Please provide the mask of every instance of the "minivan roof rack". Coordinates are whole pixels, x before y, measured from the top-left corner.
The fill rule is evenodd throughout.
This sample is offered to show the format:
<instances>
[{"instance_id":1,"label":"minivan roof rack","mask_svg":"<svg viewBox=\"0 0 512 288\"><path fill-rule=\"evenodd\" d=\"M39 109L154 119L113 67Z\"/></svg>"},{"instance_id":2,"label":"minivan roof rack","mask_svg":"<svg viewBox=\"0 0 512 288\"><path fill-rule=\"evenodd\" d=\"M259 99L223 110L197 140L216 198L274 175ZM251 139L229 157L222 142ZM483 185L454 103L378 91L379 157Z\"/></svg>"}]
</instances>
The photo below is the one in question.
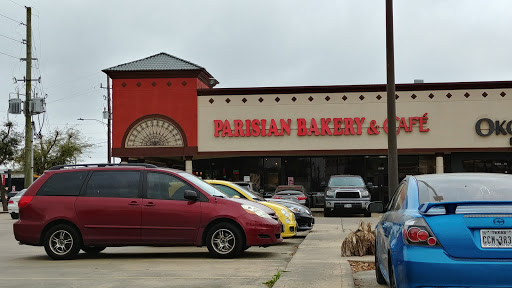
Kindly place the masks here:
<instances>
[{"instance_id":1,"label":"minivan roof rack","mask_svg":"<svg viewBox=\"0 0 512 288\"><path fill-rule=\"evenodd\" d=\"M157 168L159 167L152 164L146 163L100 163L98 164L77 164L61 165L57 165L50 168L47 170L59 170L67 168L72 168L91 167L113 167L118 166L137 166L149 168Z\"/></svg>"}]
</instances>

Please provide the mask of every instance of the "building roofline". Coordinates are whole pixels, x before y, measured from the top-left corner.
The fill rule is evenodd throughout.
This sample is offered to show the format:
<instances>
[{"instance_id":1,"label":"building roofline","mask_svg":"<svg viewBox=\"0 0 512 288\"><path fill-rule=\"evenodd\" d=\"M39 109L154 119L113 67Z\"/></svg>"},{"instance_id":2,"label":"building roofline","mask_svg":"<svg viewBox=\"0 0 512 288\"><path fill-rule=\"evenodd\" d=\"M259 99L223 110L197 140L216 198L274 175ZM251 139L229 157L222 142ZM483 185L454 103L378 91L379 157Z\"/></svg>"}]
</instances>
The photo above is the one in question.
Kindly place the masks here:
<instances>
[{"instance_id":1,"label":"building roofline","mask_svg":"<svg viewBox=\"0 0 512 288\"><path fill-rule=\"evenodd\" d=\"M289 94L312 93L338 93L361 92L385 92L387 84L371 84L369 85L343 85L321 86L298 86L276 87L257 87L235 88L224 88L202 89L198 89L198 96L229 95L243 95L266 94ZM418 83L396 84L396 91L419 91L442 90L462 90L485 89L500 89L512 88L512 81L482 81L480 82L450 82L428 83Z\"/></svg>"}]
</instances>

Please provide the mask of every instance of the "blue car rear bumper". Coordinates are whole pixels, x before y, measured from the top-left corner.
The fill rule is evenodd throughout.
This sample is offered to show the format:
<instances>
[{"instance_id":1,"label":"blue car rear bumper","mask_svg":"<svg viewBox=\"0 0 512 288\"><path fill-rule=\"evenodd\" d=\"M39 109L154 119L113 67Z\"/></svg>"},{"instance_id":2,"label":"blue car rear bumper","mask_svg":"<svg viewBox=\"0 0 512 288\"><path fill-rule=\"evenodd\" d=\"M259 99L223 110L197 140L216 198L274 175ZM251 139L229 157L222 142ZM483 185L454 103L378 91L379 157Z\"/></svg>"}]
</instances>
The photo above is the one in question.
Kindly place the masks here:
<instances>
[{"instance_id":1,"label":"blue car rear bumper","mask_svg":"<svg viewBox=\"0 0 512 288\"><path fill-rule=\"evenodd\" d=\"M403 251L403 255L392 255L396 274L397 287L507 287L512 287L512 259L498 260L487 259L483 260L459 258L454 258L450 256L440 247L422 247L405 245Z\"/></svg>"}]
</instances>

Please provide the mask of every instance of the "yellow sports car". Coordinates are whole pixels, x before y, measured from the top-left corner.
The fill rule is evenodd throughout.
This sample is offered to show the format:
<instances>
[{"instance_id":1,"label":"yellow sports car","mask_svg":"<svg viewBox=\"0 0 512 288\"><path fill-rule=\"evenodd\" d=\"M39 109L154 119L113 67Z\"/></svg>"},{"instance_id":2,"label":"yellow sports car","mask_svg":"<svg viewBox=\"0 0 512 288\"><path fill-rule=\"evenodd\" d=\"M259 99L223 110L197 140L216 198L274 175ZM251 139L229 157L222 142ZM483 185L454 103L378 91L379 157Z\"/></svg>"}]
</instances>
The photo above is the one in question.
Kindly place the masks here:
<instances>
[{"instance_id":1,"label":"yellow sports car","mask_svg":"<svg viewBox=\"0 0 512 288\"><path fill-rule=\"evenodd\" d=\"M248 200L257 202L268 207L274 211L279 218L283 225L283 232L281 233L281 237L291 237L297 234L297 223L295 219L294 213L290 211L287 207L279 204L265 201L260 199L238 185L228 181L218 180L205 180L205 181L218 189L226 194L230 197L237 197Z\"/></svg>"}]
</instances>

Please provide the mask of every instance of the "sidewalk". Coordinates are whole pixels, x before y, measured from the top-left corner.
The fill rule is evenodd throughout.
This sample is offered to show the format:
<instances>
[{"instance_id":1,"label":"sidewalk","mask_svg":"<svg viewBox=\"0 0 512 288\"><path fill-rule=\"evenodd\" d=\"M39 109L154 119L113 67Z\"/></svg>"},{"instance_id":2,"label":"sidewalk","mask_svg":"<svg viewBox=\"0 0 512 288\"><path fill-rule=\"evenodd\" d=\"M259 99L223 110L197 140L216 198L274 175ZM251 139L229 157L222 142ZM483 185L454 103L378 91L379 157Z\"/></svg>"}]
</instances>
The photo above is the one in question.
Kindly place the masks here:
<instances>
[{"instance_id":1,"label":"sidewalk","mask_svg":"<svg viewBox=\"0 0 512 288\"><path fill-rule=\"evenodd\" d=\"M355 230L361 221L370 222L374 225L379 221L380 214L375 214L375 216L370 218L358 217L335 217L329 218L315 217L316 222L313 229L309 233L299 247L297 251L274 286L274 288L296 288L305 287L309 288L320 287L341 287L354 288L354 281L351 268L347 260L366 261L372 261L374 256L354 257L341 257L341 245L344 239L350 232Z\"/></svg>"}]
</instances>

